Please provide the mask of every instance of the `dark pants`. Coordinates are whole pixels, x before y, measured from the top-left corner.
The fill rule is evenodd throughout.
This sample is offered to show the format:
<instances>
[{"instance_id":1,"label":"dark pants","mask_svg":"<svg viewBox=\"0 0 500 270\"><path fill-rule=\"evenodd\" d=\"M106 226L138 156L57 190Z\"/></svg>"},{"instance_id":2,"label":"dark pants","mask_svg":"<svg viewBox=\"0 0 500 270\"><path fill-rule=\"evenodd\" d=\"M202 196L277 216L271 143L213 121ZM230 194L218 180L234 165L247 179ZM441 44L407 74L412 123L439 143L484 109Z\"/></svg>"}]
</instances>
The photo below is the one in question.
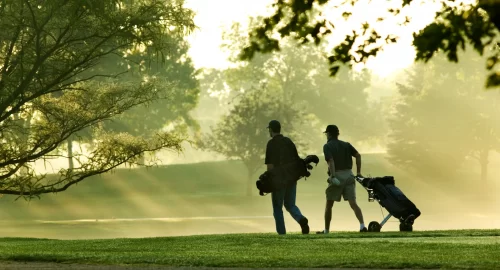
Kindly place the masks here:
<instances>
[{"instance_id":1,"label":"dark pants","mask_svg":"<svg viewBox=\"0 0 500 270\"><path fill-rule=\"evenodd\" d=\"M285 208L298 223L304 217L296 205L296 191L297 183L295 182L294 184L290 185L285 188L278 191L273 192L271 198L272 196L273 213L276 225L276 230L278 234L286 234L286 230L285 225L283 213L283 204Z\"/></svg>"}]
</instances>

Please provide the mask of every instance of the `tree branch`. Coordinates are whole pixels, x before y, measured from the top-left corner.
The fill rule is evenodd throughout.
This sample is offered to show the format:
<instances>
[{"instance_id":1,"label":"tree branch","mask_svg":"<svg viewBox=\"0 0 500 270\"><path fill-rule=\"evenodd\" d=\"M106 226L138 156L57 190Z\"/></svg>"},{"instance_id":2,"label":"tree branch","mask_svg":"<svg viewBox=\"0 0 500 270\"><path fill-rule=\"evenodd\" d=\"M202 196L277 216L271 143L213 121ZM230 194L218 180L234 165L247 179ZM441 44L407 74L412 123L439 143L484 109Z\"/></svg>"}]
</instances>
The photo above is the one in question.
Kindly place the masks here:
<instances>
[{"instance_id":1,"label":"tree branch","mask_svg":"<svg viewBox=\"0 0 500 270\"><path fill-rule=\"evenodd\" d=\"M92 169L86 168L80 172L76 172L73 170L66 170L65 173L61 173L61 178L55 183L47 185L43 185L27 191L22 190L4 189L0 189L0 194L18 195L31 197L46 193L54 193L63 191L75 184L89 177L108 172L125 163L130 161L139 156L147 152L154 152L166 148L171 148L175 147L176 151L180 151L180 143L183 139L174 137L165 133L166 134L157 134L159 142L155 144L140 148L130 148L129 152L123 156L110 156L105 160L98 161L101 149L97 148L94 152L94 156L90 158L91 161L87 164L93 164L98 163L102 165L101 167ZM121 142L112 140L104 143L113 143L121 145ZM60 184L67 182L62 187L56 187ZM142 143L148 144L146 141Z\"/></svg>"}]
</instances>

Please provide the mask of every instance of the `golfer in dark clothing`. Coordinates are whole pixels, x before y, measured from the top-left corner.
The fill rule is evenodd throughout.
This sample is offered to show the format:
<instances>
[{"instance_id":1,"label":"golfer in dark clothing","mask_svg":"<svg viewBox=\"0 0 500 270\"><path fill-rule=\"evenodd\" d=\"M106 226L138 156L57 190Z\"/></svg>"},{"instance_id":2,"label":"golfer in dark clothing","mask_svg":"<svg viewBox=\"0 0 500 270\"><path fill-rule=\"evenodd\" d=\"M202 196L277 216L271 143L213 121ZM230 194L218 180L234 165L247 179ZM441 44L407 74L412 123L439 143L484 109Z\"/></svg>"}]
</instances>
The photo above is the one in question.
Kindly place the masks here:
<instances>
[{"instance_id":1,"label":"golfer in dark clothing","mask_svg":"<svg viewBox=\"0 0 500 270\"><path fill-rule=\"evenodd\" d=\"M286 234L286 230L283 213L283 206L300 225L303 234L309 234L308 219L302 215L299 209L296 205L296 190L297 182L287 184L287 186L279 190L272 192L271 196L272 198L273 213L276 225L276 230L278 234ZM268 125L269 133L272 138L268 143L266 149L265 163L268 171L272 170L274 168L288 163L295 162L300 159L295 144L287 137L281 136L281 126L279 122L273 119Z\"/></svg>"},{"instance_id":2,"label":"golfer in dark clothing","mask_svg":"<svg viewBox=\"0 0 500 270\"><path fill-rule=\"evenodd\" d=\"M335 201L340 202L342 197L348 201L360 224L360 232L366 232L367 230L364 224L362 212L356 202L355 185L355 178L352 172L353 163L352 158L356 158L357 175L361 175L361 155L350 143L342 141L338 139L339 133L338 127L334 125L328 125L325 132L327 138L327 142L323 148L325 159L328 164L328 186L325 192L326 193L325 222L325 229L316 233L329 233L333 205Z\"/></svg>"}]
</instances>

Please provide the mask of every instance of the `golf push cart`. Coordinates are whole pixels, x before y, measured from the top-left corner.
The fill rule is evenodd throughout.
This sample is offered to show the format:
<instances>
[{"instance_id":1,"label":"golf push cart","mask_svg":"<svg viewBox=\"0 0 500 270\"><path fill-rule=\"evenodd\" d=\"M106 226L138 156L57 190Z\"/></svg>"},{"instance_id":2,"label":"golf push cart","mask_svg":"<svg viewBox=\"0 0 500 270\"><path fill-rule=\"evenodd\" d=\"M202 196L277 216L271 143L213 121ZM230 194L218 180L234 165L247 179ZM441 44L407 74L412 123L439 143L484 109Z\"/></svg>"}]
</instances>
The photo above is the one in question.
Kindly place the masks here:
<instances>
[{"instance_id":1,"label":"golf push cart","mask_svg":"<svg viewBox=\"0 0 500 270\"><path fill-rule=\"evenodd\" d=\"M356 176L355 179L367 190L369 203L375 200L379 203L381 207L385 208L389 213L380 223L373 221L368 224L368 232L379 232L384 225L391 217L396 217L400 222L399 231L413 231L413 226L415 219L419 217L421 213L414 203L408 199L400 189L396 187L394 177L390 176L378 177L368 177Z\"/></svg>"}]
</instances>

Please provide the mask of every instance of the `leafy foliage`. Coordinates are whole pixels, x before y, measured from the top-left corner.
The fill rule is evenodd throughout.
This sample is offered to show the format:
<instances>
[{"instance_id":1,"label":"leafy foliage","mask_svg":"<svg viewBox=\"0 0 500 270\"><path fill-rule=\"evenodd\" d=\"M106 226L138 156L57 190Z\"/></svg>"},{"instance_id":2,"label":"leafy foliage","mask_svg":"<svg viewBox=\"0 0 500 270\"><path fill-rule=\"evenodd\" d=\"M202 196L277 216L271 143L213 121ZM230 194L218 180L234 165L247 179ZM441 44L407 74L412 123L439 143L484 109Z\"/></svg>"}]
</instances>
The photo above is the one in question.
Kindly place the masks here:
<instances>
[{"instance_id":1,"label":"leafy foliage","mask_svg":"<svg viewBox=\"0 0 500 270\"><path fill-rule=\"evenodd\" d=\"M170 45L164 39L166 35L184 35L194 27L191 12L183 7L181 1L88 1L69 1L65 0L43 1L26 1L1 1L0 6L0 25L3 30L0 34L0 131L2 138L0 149L0 193L30 197L45 193L61 191L90 176L106 172L124 163L135 159L143 153L166 148L178 151L183 138L171 133L159 132L150 139L138 138L126 133L114 133L103 131L102 126L104 122L136 106L157 100L173 98L172 92L158 90L158 86L175 87L177 83L154 77L133 81L124 80L113 70L98 68L104 58L143 46L156 52L161 56L168 57ZM79 166L72 169L61 169L55 179L48 178L43 174L36 173L34 166L35 161L50 161L54 156L54 151L72 135L87 128L95 133L97 145L89 154L81 157Z\"/></svg>"},{"instance_id":2,"label":"leafy foliage","mask_svg":"<svg viewBox=\"0 0 500 270\"><path fill-rule=\"evenodd\" d=\"M482 0L474 4L457 4L451 0L443 1L442 11L436 13L435 21L417 33L413 34L413 44L417 51L416 60L427 62L436 52L441 51L447 54L449 61L458 62L457 52L461 49L465 49L465 44L471 44L481 56L489 46L498 42L498 31L500 27L500 1L494 0ZM249 44L241 52L240 58L244 60L252 59L256 52L267 53L280 50L281 46L281 38L292 36L303 44L313 42L317 45L335 32L335 24L323 16L321 11L329 7L337 9L347 8L361 1L357 0L331 1L327 0L278 0L273 5L275 10L274 14L263 19L261 24L249 33ZM329 69L332 76L336 75L342 65L351 66L356 63L365 63L370 57L374 57L388 44L397 43L398 37L392 33L382 37L374 26L377 22L370 23L365 22L351 34L346 35L343 42L334 46L331 54L328 58L330 65ZM487 52L489 56L486 66L491 72L486 81L486 87L492 87L500 85L500 72L495 68L500 56L500 50L497 45L496 50ZM411 8L412 0L402 0L396 5L389 8L387 14L381 14L378 21L383 21L389 16L397 16L405 9ZM343 15L347 21L352 13L345 11ZM402 21L402 25L408 23L411 19L406 16ZM327 6L328 2L334 6Z\"/></svg>"},{"instance_id":3,"label":"leafy foliage","mask_svg":"<svg viewBox=\"0 0 500 270\"><path fill-rule=\"evenodd\" d=\"M279 92L287 103L298 105L307 113L315 116L315 124L311 123L309 130L317 130L318 140L325 139L319 131L329 124L335 123L341 127L345 136L356 141L361 141L382 136L381 130L383 119L375 117L382 114L376 110L377 104L370 104L368 100L368 93L364 92L370 83L371 75L366 69L359 73L348 71L343 72L334 80L328 76L327 63L323 57L325 49L323 47L307 46L298 47L295 41L291 39L287 39L282 42L280 51L271 55L258 55L250 61L238 68L234 68L225 72L225 76L221 79L233 90L245 89L251 85L264 84L269 85L270 90ZM244 34L240 29L239 24L234 24L231 32L226 34L226 43L224 47L229 51L233 62L238 63L237 53L245 46ZM255 27L260 18L255 18L250 20L250 27ZM311 131L307 136L311 139Z\"/></svg>"},{"instance_id":4,"label":"leafy foliage","mask_svg":"<svg viewBox=\"0 0 500 270\"><path fill-rule=\"evenodd\" d=\"M137 136L148 137L171 124L178 127L186 125L197 128L197 123L189 114L197 105L199 90L198 82L195 77L197 73L187 53L189 45L180 32L173 35L166 35L162 37L169 46L169 55L164 59L158 57L157 53L151 49L142 51L135 51L123 57L111 57L103 68L118 70L122 67L127 72L127 76L122 79L126 81L138 83L144 78L160 78L166 82L175 82L175 85L171 83L159 84L156 88L158 92L169 95L169 100L156 100L144 105L137 106L125 112L111 121L104 124L105 129L116 132L125 132Z\"/></svg>"},{"instance_id":5,"label":"leafy foliage","mask_svg":"<svg viewBox=\"0 0 500 270\"><path fill-rule=\"evenodd\" d=\"M206 138L201 141L205 149L217 152L229 158L241 159L245 164L250 178L262 166L266 145L269 138L265 126L272 118L282 122L285 135L293 137L299 152L305 155L307 151L315 152L321 148L324 137L321 131L328 124L334 123L341 126L347 137L360 140L378 136L381 129L371 128L379 123L368 103L367 94L364 90L368 86L370 77L367 71L357 77L351 72L343 72L343 77L331 80L324 68L326 64L322 56L321 48L296 47L293 41L285 43L280 52L276 54L258 55L250 61L241 63L238 57L239 50L245 46L244 35L240 24L235 23L228 32L224 33L222 48L229 52L229 59L235 66L221 71L212 70L205 75L204 84L208 91L223 100L235 100L235 104ZM250 18L250 27L254 27L259 18ZM248 183L249 190L253 185L251 178Z\"/></svg>"},{"instance_id":6,"label":"leafy foliage","mask_svg":"<svg viewBox=\"0 0 500 270\"><path fill-rule=\"evenodd\" d=\"M272 55L258 55L250 61L241 63L237 54L245 45L244 33L240 24L236 23L223 36L223 48L230 54L229 59L235 66L221 71L213 70L205 74L204 84L207 91L224 100L236 100L236 104L220 122L209 137L203 140L206 149L215 151L227 157L241 159L247 167L251 176L263 165L263 156L268 138L262 136L262 132L268 133L264 126L272 119L280 120L284 125L286 135L292 134L300 152L306 153L311 146L314 152L320 149L325 138L321 131L328 124L334 123L340 126L346 136L355 140L366 140L367 138L381 136L379 125L382 119L374 117L377 112L369 105L367 93L363 90L368 86L370 78L369 73L365 72L357 76L351 72L343 72L342 77L332 81L324 68L326 63L322 56L323 48L296 47L292 39L282 45L280 52ZM250 27L254 27L260 18L250 18ZM302 144L307 138L308 144Z\"/></svg>"}]
</instances>

